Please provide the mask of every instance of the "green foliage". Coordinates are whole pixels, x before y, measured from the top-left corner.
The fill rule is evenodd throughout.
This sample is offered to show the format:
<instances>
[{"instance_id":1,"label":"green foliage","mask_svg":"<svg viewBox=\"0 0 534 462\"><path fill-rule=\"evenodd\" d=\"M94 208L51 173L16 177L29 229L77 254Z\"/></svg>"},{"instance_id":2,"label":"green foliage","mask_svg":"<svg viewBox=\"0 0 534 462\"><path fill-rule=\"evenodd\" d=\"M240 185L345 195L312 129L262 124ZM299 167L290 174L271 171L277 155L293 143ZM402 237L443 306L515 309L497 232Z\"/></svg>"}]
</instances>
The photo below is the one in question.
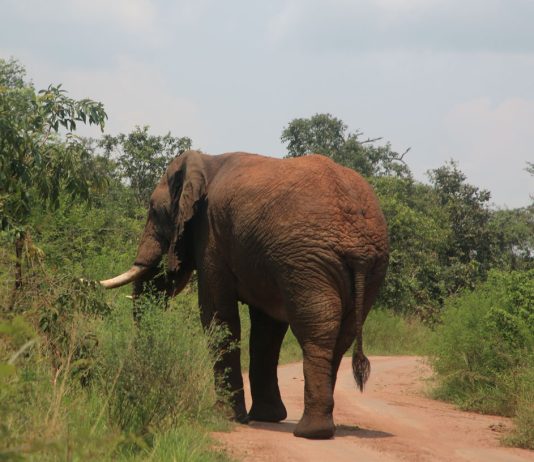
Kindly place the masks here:
<instances>
[{"instance_id":1,"label":"green foliage","mask_svg":"<svg viewBox=\"0 0 534 462\"><path fill-rule=\"evenodd\" d=\"M23 283L23 264L25 249L32 249L28 221L32 210L40 208L59 208L61 194L67 194L70 198L90 202L93 193L106 188L108 179L101 163L95 160L82 141L74 134L78 123L98 125L103 130L106 114L102 104L88 99L76 100L68 97L60 85L50 85L47 89L36 92L32 84L25 81L25 69L14 60L8 61L0 59L0 231L3 239L15 243L14 287L9 301L5 306L10 310L14 309Z\"/></svg>"},{"instance_id":2,"label":"green foliage","mask_svg":"<svg viewBox=\"0 0 534 462\"><path fill-rule=\"evenodd\" d=\"M429 172L430 179L438 196L440 205L448 217L448 224L450 231L447 242L440 256L441 262L447 269L448 293L454 293L465 287L473 288L476 283L484 279L493 261L491 250L491 242L492 238L489 225L490 215L488 204L490 197L489 191L480 189L466 182L466 177L459 169L456 163L450 162L441 167Z\"/></svg>"},{"instance_id":3,"label":"green foliage","mask_svg":"<svg viewBox=\"0 0 534 462\"><path fill-rule=\"evenodd\" d=\"M506 436L503 440L506 444L530 449L534 449L534 367L530 367L523 371L522 375L519 377L516 410L514 418L515 427L511 434Z\"/></svg>"},{"instance_id":4,"label":"green foliage","mask_svg":"<svg viewBox=\"0 0 534 462\"><path fill-rule=\"evenodd\" d=\"M383 289L378 302L382 306L387 307L398 313L415 314L432 325L439 317L439 309L446 293L446 283L442 278L443 268L440 264L439 257L449 232L445 225L446 217L436 203L436 195L430 187L416 183L410 179L401 179L393 177L380 177L372 180L388 224L390 243L390 264Z\"/></svg>"},{"instance_id":5,"label":"green foliage","mask_svg":"<svg viewBox=\"0 0 534 462\"><path fill-rule=\"evenodd\" d=\"M492 213L488 224L492 238L491 243L492 248L491 252L494 262L499 268L511 270L525 270L534 268L534 204L528 207L509 210L497 210Z\"/></svg>"},{"instance_id":6,"label":"green foliage","mask_svg":"<svg viewBox=\"0 0 534 462\"><path fill-rule=\"evenodd\" d=\"M151 193L165 171L171 160L180 153L191 148L192 142L189 137L174 137L169 133L163 136L150 135L148 126L136 127L130 134L120 134L116 136L106 135L99 141L99 145L104 151L106 157L113 156L116 160L120 176L130 185L139 204L147 206Z\"/></svg>"},{"instance_id":7,"label":"green foliage","mask_svg":"<svg viewBox=\"0 0 534 462\"><path fill-rule=\"evenodd\" d=\"M68 360L72 378L79 378L82 384L88 383L94 364L98 339L93 324L96 319L100 319L110 313L111 307L103 298L102 289L76 280L67 281L68 289L60 286L52 286L50 293L45 295L48 299L48 303L43 304L39 311L38 320L39 328L45 339L45 346L50 352L52 366L58 371Z\"/></svg>"},{"instance_id":8,"label":"green foliage","mask_svg":"<svg viewBox=\"0 0 534 462\"><path fill-rule=\"evenodd\" d=\"M530 419L533 414L531 408L521 409L519 404L528 400L534 389L532 374L534 366L534 270L524 272L491 272L488 280L472 292L467 292L447 302L443 318L443 323L437 330L432 347L432 364L437 376L436 396L452 401L464 408L490 413L518 416L519 433L524 433L526 420L531 429L534 423Z\"/></svg>"},{"instance_id":9,"label":"green foliage","mask_svg":"<svg viewBox=\"0 0 534 462\"><path fill-rule=\"evenodd\" d=\"M16 61L0 60L0 229L20 229L25 223L30 211L36 204L57 206L60 191L65 190L73 197L89 198L92 189L103 187L106 178L93 162L84 145L74 134L78 122L98 125L103 129L106 116L102 104L88 99L76 100L68 97L60 85L36 92L31 83L26 82L24 68ZM64 139L60 135L60 126L65 134Z\"/></svg>"},{"instance_id":10,"label":"green foliage","mask_svg":"<svg viewBox=\"0 0 534 462\"><path fill-rule=\"evenodd\" d=\"M35 308L0 324L0 460L56 460L64 458L82 460L167 460L170 453L178 460L189 460L186 452L190 450L195 460L226 460L219 450L212 450L207 431L219 422L215 408L215 395L212 372L214 357L213 352L224 334L214 327L206 336L200 326L197 309L191 297L178 300L165 312L158 300L144 300L144 316L138 328L133 324L131 302L103 304L100 291L83 284L73 288L71 282L54 288L54 297L27 299ZM90 349L84 351L79 347L87 343L87 333L91 333ZM36 326L45 320L44 333ZM80 374L80 365L84 361L85 376Z\"/></svg>"},{"instance_id":11,"label":"green foliage","mask_svg":"<svg viewBox=\"0 0 534 462\"><path fill-rule=\"evenodd\" d=\"M3 324L0 336L0 361L8 356L15 372L8 375L0 375L0 412L2 419L0 426L0 460L56 460L67 454L79 456L92 454L96 457L102 454L101 448L109 449L107 442L117 436L110 433L104 437L101 433L89 434L88 422L98 414L94 401L79 399L81 391L77 380L70 381L71 361L65 357L59 369L50 368L50 357L45 338L41 336L28 320L20 316ZM31 348L14 350L29 337L35 341Z\"/></svg>"},{"instance_id":12,"label":"green foliage","mask_svg":"<svg viewBox=\"0 0 534 462\"><path fill-rule=\"evenodd\" d=\"M130 309L126 320L120 312L102 332L103 336L99 372L102 387L109 396L110 415L114 422L125 431L143 435L154 429L165 430L171 428L184 419L203 421L212 414L216 399L212 371L213 363L222 352L217 348L227 334L214 326L205 334L200 326L198 310L191 297L179 297L170 311L164 311L164 301L152 298L145 298L138 301L143 315L136 330L133 325Z\"/></svg>"},{"instance_id":13,"label":"green foliage","mask_svg":"<svg viewBox=\"0 0 534 462\"><path fill-rule=\"evenodd\" d=\"M384 146L377 146L372 144L380 139L360 140L362 132L347 133L347 126L339 119L329 114L316 114L309 119L301 118L292 120L282 132L281 141L287 145L288 153L287 157L298 157L311 153L324 154L340 164L353 169L368 177L390 175L405 177L409 177L411 174L401 155L393 151L389 143Z\"/></svg>"},{"instance_id":14,"label":"green foliage","mask_svg":"<svg viewBox=\"0 0 534 462\"><path fill-rule=\"evenodd\" d=\"M53 211L34 210L29 221L33 229L33 238L37 240L49 267L96 280L122 271L131 264L132 257L135 253L140 235L143 227L146 211L138 206L127 188L120 184L113 184L105 198L96 196L92 207L63 199L58 209Z\"/></svg>"}]
</instances>

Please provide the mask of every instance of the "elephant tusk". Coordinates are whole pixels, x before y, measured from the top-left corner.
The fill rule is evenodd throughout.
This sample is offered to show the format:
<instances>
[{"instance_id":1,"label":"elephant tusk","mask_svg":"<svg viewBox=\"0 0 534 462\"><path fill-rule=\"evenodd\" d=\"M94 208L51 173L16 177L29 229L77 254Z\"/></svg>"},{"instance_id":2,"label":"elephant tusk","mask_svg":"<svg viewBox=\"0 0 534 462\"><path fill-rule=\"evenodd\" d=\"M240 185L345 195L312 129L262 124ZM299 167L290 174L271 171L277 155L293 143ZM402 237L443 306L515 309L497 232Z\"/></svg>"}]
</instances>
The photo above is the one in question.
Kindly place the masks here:
<instances>
[{"instance_id":1,"label":"elephant tusk","mask_svg":"<svg viewBox=\"0 0 534 462\"><path fill-rule=\"evenodd\" d=\"M117 288L137 280L138 279L149 270L149 268L133 265L128 271L122 274L111 279L100 281L100 283L104 288L108 289Z\"/></svg>"}]
</instances>

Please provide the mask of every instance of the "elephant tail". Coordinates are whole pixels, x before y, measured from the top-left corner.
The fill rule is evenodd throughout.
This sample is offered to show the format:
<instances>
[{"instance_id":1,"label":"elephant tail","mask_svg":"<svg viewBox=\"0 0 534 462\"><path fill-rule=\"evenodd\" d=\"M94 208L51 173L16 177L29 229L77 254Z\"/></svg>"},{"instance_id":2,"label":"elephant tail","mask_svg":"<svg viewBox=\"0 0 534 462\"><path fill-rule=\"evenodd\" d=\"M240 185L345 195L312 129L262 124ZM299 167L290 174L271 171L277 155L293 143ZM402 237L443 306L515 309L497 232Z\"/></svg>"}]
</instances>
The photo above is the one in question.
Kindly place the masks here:
<instances>
[{"instance_id":1,"label":"elephant tail","mask_svg":"<svg viewBox=\"0 0 534 462\"><path fill-rule=\"evenodd\" d=\"M366 275L364 271L358 270L354 270L354 303L356 323L356 340L353 352L352 361L353 374L358 387L362 393L364 386L370 375L370 362L363 352L363 331L364 311L365 289L365 279Z\"/></svg>"}]
</instances>

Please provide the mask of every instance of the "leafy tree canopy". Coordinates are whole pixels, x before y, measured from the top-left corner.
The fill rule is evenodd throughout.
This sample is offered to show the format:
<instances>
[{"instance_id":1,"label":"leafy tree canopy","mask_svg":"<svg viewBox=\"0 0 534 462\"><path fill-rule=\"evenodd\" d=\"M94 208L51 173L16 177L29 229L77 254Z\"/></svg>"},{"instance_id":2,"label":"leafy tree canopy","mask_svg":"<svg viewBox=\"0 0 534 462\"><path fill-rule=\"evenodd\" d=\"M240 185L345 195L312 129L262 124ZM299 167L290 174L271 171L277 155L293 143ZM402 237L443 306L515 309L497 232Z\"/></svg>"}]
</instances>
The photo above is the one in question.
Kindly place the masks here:
<instances>
[{"instance_id":1,"label":"leafy tree canopy","mask_svg":"<svg viewBox=\"0 0 534 462\"><path fill-rule=\"evenodd\" d=\"M192 142L189 137L175 137L168 133L163 136L150 135L148 126L136 127L130 134L120 134L116 136L104 135L98 144L104 151L106 156L116 159L120 176L127 181L133 190L138 203L142 205L147 205L151 194L155 186L165 171L170 161L179 153L191 148Z\"/></svg>"},{"instance_id":2,"label":"leafy tree canopy","mask_svg":"<svg viewBox=\"0 0 534 462\"><path fill-rule=\"evenodd\" d=\"M32 83L25 80L25 69L17 61L0 59L0 229L14 245L15 257L15 282L9 308L15 307L18 292L22 285L22 264L24 255L41 254L29 237L29 222L32 210L43 208L47 209L59 207L61 194L65 193L72 198L79 197L86 201L91 200L91 193L106 186L107 178L82 141L75 133L78 123L96 125L103 129L107 117L102 104L88 99L76 100L69 97L60 85L49 85L47 89L36 91Z\"/></svg>"},{"instance_id":3,"label":"leafy tree canopy","mask_svg":"<svg viewBox=\"0 0 534 462\"><path fill-rule=\"evenodd\" d=\"M403 159L404 155L393 151L390 144L379 146L372 144L381 138L361 140L362 133L358 131L354 132L347 132L348 127L343 121L329 114L316 114L309 118L298 118L291 121L282 133L281 139L287 146L288 153L286 157L297 157L312 153L318 153L328 156L338 163L355 170L368 177L375 176L394 175L404 177L411 176L410 170Z\"/></svg>"},{"instance_id":4,"label":"leafy tree canopy","mask_svg":"<svg viewBox=\"0 0 534 462\"><path fill-rule=\"evenodd\" d=\"M50 85L46 90L36 91L32 83L25 80L25 69L15 60L0 60L0 230L13 230L15 235L21 233L30 211L33 206L57 207L61 191L66 191L69 195L89 200L91 189L105 186L105 176L100 175L98 169L93 168L93 161L83 142L74 134L78 123L96 125L103 129L107 117L102 104L88 99L76 100L69 97L60 85Z\"/></svg>"}]
</instances>

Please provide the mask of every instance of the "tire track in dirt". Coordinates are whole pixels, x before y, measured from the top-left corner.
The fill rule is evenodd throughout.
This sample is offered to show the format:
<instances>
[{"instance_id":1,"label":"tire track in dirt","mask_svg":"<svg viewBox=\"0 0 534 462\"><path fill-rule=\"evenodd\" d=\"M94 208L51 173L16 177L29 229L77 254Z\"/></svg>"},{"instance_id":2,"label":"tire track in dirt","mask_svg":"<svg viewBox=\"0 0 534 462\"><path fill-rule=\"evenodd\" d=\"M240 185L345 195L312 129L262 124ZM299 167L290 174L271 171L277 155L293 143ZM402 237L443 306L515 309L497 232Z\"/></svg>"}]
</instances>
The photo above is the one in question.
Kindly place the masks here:
<instances>
[{"instance_id":1,"label":"tire track in dirt","mask_svg":"<svg viewBox=\"0 0 534 462\"><path fill-rule=\"evenodd\" d=\"M344 358L339 371L335 394L335 406L334 417L337 428L335 439L317 441L295 438L292 432L301 415L303 408L303 388L302 363L280 366L278 371L281 394L288 411L288 420L277 424L252 422L247 426L235 426L232 432L213 434L232 456L239 460L269 461L340 461L367 461L371 462L406 461L414 462L441 461L521 462L534 460L534 451L500 447L499 442L502 431L511 427L510 419L459 411L451 405L424 397L424 390L431 371L420 358L411 356L371 357L372 373L363 395L357 391L352 375L350 358ZM245 393L250 406L250 393L247 385Z\"/></svg>"}]
</instances>

